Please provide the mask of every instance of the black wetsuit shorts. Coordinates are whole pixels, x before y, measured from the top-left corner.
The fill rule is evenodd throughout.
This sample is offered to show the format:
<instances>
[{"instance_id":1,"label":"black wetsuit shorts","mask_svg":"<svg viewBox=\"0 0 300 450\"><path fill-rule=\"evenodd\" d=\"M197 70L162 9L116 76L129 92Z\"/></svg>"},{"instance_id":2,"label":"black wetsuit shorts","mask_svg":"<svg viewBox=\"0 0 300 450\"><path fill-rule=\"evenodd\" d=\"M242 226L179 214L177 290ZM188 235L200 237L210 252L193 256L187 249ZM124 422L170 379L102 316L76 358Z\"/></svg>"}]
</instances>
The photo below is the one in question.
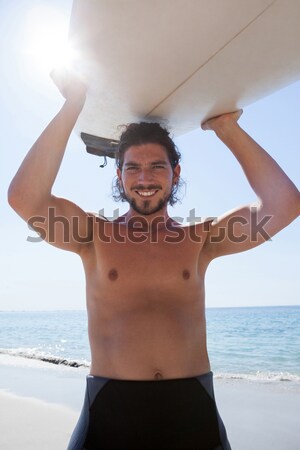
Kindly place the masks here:
<instances>
[{"instance_id":1,"label":"black wetsuit shorts","mask_svg":"<svg viewBox=\"0 0 300 450\"><path fill-rule=\"evenodd\" d=\"M213 382L213 373L206 374L191 378L143 381L137 380L119 380L87 375L87 385L84 404L79 420L72 436L67 450L133 449L166 449L231 450L223 423L219 415L214 397Z\"/></svg>"}]
</instances>

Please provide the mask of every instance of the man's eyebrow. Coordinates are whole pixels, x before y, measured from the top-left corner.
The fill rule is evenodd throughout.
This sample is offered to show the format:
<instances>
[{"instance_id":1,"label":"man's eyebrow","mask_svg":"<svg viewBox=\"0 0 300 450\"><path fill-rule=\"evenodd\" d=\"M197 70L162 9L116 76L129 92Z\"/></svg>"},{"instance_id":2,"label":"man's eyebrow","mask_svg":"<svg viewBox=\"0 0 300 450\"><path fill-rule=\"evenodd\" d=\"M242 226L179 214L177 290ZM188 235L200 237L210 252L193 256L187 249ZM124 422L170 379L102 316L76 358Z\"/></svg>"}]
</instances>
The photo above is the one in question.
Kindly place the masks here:
<instances>
[{"instance_id":1,"label":"man's eyebrow","mask_svg":"<svg viewBox=\"0 0 300 450\"><path fill-rule=\"evenodd\" d=\"M123 165L125 166L138 166L139 164L133 161L128 161L128 162Z\"/></svg>"},{"instance_id":2,"label":"man's eyebrow","mask_svg":"<svg viewBox=\"0 0 300 450\"><path fill-rule=\"evenodd\" d=\"M168 165L168 161L162 160L156 160L154 161L153 161L149 164L154 165L159 164L164 165ZM124 166L140 166L140 164L134 161L129 161L125 163Z\"/></svg>"},{"instance_id":3,"label":"man's eyebrow","mask_svg":"<svg viewBox=\"0 0 300 450\"><path fill-rule=\"evenodd\" d=\"M150 163L153 165L155 164L168 165L168 162L164 160L157 160Z\"/></svg>"}]
</instances>

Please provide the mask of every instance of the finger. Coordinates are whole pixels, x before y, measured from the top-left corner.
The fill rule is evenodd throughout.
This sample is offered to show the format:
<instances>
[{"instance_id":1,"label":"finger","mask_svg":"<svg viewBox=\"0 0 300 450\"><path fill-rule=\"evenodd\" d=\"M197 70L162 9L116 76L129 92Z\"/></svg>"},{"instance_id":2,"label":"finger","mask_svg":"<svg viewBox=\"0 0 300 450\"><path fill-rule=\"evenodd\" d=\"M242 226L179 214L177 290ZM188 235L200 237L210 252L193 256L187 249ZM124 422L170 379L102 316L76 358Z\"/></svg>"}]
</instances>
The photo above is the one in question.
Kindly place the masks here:
<instances>
[{"instance_id":1,"label":"finger","mask_svg":"<svg viewBox=\"0 0 300 450\"><path fill-rule=\"evenodd\" d=\"M201 123L200 124L200 125L203 130L207 130L209 127L208 125L211 119L205 121Z\"/></svg>"},{"instance_id":2,"label":"finger","mask_svg":"<svg viewBox=\"0 0 300 450\"><path fill-rule=\"evenodd\" d=\"M239 113L238 119L242 116L243 112L243 109L241 109L237 112Z\"/></svg>"}]
</instances>

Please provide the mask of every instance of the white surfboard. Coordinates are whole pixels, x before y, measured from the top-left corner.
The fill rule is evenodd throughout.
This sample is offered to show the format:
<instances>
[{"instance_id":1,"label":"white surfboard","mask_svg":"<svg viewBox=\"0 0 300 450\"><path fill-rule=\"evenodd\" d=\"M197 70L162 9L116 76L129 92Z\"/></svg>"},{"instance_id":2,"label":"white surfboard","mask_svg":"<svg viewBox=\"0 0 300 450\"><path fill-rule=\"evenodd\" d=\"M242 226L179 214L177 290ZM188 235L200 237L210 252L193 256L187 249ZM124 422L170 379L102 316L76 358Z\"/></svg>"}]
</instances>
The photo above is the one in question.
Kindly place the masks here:
<instances>
[{"instance_id":1,"label":"white surfboard","mask_svg":"<svg viewBox=\"0 0 300 450\"><path fill-rule=\"evenodd\" d=\"M165 119L175 136L183 134L197 128L207 118L243 107L300 79L300 0L99 0L74 0L70 26L70 41L81 51L80 64L90 86L86 105L77 126L78 131L110 139L118 138L118 125L140 120Z\"/></svg>"}]
</instances>

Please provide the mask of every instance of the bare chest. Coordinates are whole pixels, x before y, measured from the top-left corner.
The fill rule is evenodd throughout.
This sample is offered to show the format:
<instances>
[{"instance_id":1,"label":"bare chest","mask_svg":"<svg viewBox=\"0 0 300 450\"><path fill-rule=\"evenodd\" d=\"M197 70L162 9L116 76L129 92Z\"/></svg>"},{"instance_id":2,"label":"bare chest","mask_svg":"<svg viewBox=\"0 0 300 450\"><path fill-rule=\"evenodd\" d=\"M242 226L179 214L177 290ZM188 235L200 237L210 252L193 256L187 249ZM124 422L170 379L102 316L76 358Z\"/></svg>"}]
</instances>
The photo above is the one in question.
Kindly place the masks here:
<instances>
[{"instance_id":1,"label":"bare chest","mask_svg":"<svg viewBox=\"0 0 300 450\"><path fill-rule=\"evenodd\" d=\"M135 278L144 278L149 277L153 280L159 278L160 280L163 274L166 277L175 277L179 279L189 280L197 272L198 268L199 254L201 249L198 243L190 242L187 238L177 242L170 242L166 240L164 235L153 237L149 236L143 241L132 240L124 237L123 241L112 240L106 243L97 241L95 244L95 255L99 272L103 278L113 281L134 277Z\"/></svg>"},{"instance_id":2,"label":"bare chest","mask_svg":"<svg viewBox=\"0 0 300 450\"><path fill-rule=\"evenodd\" d=\"M123 295L150 297L157 295L169 297L180 294L188 288L194 290L202 286L201 253L202 243L191 240L187 234L175 242L168 240L166 234L162 233L154 237L149 235L146 239L134 240L127 236L123 235L117 240L114 236L106 242L100 239L95 240L93 254L85 261L85 267L88 285L98 292L99 289L109 297L118 295L122 290Z\"/></svg>"}]
</instances>

